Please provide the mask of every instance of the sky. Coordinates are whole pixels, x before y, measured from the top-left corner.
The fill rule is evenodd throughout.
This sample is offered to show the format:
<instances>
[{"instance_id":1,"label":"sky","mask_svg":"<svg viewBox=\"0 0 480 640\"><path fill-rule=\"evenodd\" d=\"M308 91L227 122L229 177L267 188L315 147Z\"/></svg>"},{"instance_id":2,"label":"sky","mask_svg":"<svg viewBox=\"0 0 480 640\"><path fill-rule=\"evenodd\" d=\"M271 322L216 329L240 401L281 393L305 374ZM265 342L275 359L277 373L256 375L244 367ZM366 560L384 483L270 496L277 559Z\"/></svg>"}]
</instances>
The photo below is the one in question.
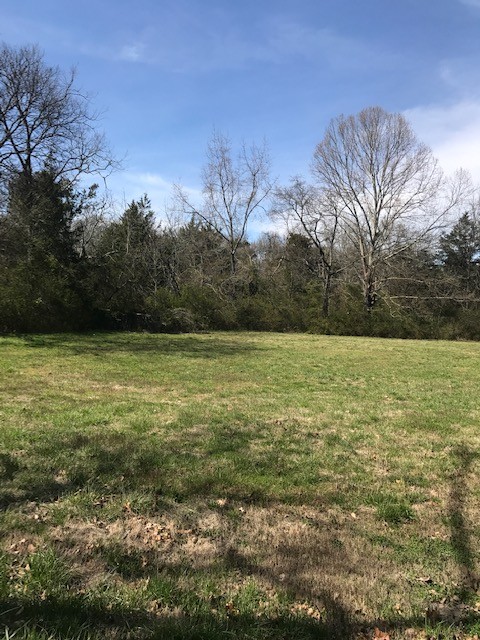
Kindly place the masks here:
<instances>
[{"instance_id":1,"label":"sky","mask_svg":"<svg viewBox=\"0 0 480 640\"><path fill-rule=\"evenodd\" d=\"M102 114L98 123L124 167L107 181L118 199L128 202L146 192L159 214L167 204L173 182L182 184L196 194L201 190L201 170L208 141L215 130L229 136L235 149L241 144L266 141L271 153L273 175L281 185L299 173L308 179L311 157L331 118L352 114L376 104L391 112L404 113L420 139L429 145L447 173L463 166L471 172L475 183L480 184L480 0L135 0L84 0L80 3L63 0L2 0L0 4L0 40L12 45L38 44L48 64L77 69L77 85L90 94L93 107Z\"/></svg>"}]
</instances>

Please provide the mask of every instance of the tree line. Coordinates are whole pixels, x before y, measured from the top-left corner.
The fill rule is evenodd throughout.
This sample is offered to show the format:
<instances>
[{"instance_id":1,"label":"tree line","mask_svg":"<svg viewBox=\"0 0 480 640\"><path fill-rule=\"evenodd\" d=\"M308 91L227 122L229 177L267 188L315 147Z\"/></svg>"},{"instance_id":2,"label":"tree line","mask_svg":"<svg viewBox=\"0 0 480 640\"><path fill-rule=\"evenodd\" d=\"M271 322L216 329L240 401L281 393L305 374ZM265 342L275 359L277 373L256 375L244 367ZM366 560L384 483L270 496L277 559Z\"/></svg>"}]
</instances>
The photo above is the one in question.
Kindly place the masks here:
<instances>
[{"instance_id":1,"label":"tree line","mask_svg":"<svg viewBox=\"0 0 480 640\"><path fill-rule=\"evenodd\" d=\"M209 142L202 172L202 193L196 198L180 185L173 185L169 221L159 221L147 196L134 200L117 216L107 196L96 184L86 189L80 187L88 176L106 176L118 166L103 136L99 134L89 98L75 87L75 75L47 65L37 47L14 48L4 44L0 49L0 332L23 332L104 329L171 331L242 329L439 338L480 339L480 198L467 173L460 171L452 177L445 176L429 148L420 142L405 117L371 106L354 115L333 118L313 153L310 177L296 176L284 186L272 180L269 154L265 145L243 145L236 153L227 136L216 131ZM248 231L253 220L270 220L272 230L252 239Z\"/></svg>"}]
</instances>

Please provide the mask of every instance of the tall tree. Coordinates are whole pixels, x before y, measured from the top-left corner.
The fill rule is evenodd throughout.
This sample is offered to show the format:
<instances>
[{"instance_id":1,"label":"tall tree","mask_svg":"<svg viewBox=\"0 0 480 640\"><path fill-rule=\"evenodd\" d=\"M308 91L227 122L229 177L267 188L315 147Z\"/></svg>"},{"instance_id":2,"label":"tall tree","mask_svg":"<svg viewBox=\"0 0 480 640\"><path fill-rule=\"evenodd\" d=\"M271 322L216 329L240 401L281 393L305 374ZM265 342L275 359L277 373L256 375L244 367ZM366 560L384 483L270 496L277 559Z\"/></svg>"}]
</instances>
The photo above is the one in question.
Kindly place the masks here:
<instances>
[{"instance_id":1,"label":"tall tree","mask_svg":"<svg viewBox=\"0 0 480 640\"><path fill-rule=\"evenodd\" d=\"M233 158L231 143L225 135L215 132L208 146L207 153L207 161L202 172L203 192L203 202L198 205L192 201L181 187L176 187L176 201L182 212L189 217L194 217L202 221L219 235L227 245L229 253L231 275L235 275L237 270L237 255L239 248L245 240L249 221L255 213L262 209L273 186L269 176L270 162L266 148L253 145L249 148L243 145L237 157Z\"/></svg>"},{"instance_id":2,"label":"tall tree","mask_svg":"<svg viewBox=\"0 0 480 640\"><path fill-rule=\"evenodd\" d=\"M40 50L36 46L13 47L3 44L0 48L0 178L5 186L13 174L20 173L31 176L36 172L48 169L57 177L61 176L73 179L80 175L101 171L110 171L114 163L103 136L95 130L97 115L91 110L89 98L75 86L75 72L63 73L59 68L47 65Z\"/></svg>"},{"instance_id":3,"label":"tall tree","mask_svg":"<svg viewBox=\"0 0 480 640\"><path fill-rule=\"evenodd\" d=\"M307 257L309 252L305 252L304 261L311 272L322 282L323 290L323 297L322 310L325 317L329 314L330 299L333 279L341 270L336 258L336 251L337 233L339 229L339 212L334 198L330 197L326 190L320 190L308 184L301 178L295 176L289 186L278 188L275 192L275 204L270 214L275 218L281 218L292 232L304 235L310 241L306 244L311 246L315 254L315 259L309 261Z\"/></svg>"},{"instance_id":4,"label":"tall tree","mask_svg":"<svg viewBox=\"0 0 480 640\"><path fill-rule=\"evenodd\" d=\"M322 140L316 148L312 167L319 184L333 195L339 208L343 230L355 248L358 259L358 276L361 282L366 309L370 311L374 305L381 288L381 268L397 255L408 248L436 226L442 218L458 204L461 194L461 180L447 194L442 174L428 147L418 141L411 127L402 115L389 113L379 107L370 107L353 116L341 116L331 121ZM410 234L402 233L406 225Z\"/></svg>"}]
</instances>

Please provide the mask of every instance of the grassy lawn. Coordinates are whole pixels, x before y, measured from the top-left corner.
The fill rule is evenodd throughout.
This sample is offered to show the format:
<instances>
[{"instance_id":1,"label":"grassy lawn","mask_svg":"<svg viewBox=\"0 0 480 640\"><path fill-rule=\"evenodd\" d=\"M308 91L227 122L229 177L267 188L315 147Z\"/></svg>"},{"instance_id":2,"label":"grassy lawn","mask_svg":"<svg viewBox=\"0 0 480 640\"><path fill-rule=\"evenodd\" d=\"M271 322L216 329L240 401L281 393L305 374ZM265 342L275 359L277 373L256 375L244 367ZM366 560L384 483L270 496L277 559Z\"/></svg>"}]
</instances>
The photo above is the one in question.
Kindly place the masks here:
<instances>
[{"instance_id":1,"label":"grassy lawn","mask_svg":"<svg viewBox=\"0 0 480 640\"><path fill-rule=\"evenodd\" d=\"M480 391L480 344L248 333L173 336L130 334L65 335L0 338L0 638L39 640L66 638L276 639L281 638L471 638L480 633Z\"/></svg>"}]
</instances>

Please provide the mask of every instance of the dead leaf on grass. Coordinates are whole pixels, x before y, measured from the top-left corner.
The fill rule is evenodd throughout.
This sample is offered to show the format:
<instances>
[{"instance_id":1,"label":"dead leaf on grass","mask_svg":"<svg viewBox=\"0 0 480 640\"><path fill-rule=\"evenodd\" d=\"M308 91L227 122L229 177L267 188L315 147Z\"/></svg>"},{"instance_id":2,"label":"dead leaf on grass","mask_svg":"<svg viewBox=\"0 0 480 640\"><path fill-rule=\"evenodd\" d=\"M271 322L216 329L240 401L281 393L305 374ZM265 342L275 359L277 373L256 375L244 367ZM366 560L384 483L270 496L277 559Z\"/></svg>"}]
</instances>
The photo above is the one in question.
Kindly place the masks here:
<instances>
[{"instance_id":1,"label":"dead leaf on grass","mask_svg":"<svg viewBox=\"0 0 480 640\"><path fill-rule=\"evenodd\" d=\"M306 602L301 603L295 603L290 609L292 614L303 615L314 619L319 621L322 617L322 611L316 607Z\"/></svg>"},{"instance_id":2,"label":"dead leaf on grass","mask_svg":"<svg viewBox=\"0 0 480 640\"><path fill-rule=\"evenodd\" d=\"M233 602L230 601L226 603L225 607L227 614L227 616L234 616L239 615L239 610L234 606Z\"/></svg>"}]
</instances>

